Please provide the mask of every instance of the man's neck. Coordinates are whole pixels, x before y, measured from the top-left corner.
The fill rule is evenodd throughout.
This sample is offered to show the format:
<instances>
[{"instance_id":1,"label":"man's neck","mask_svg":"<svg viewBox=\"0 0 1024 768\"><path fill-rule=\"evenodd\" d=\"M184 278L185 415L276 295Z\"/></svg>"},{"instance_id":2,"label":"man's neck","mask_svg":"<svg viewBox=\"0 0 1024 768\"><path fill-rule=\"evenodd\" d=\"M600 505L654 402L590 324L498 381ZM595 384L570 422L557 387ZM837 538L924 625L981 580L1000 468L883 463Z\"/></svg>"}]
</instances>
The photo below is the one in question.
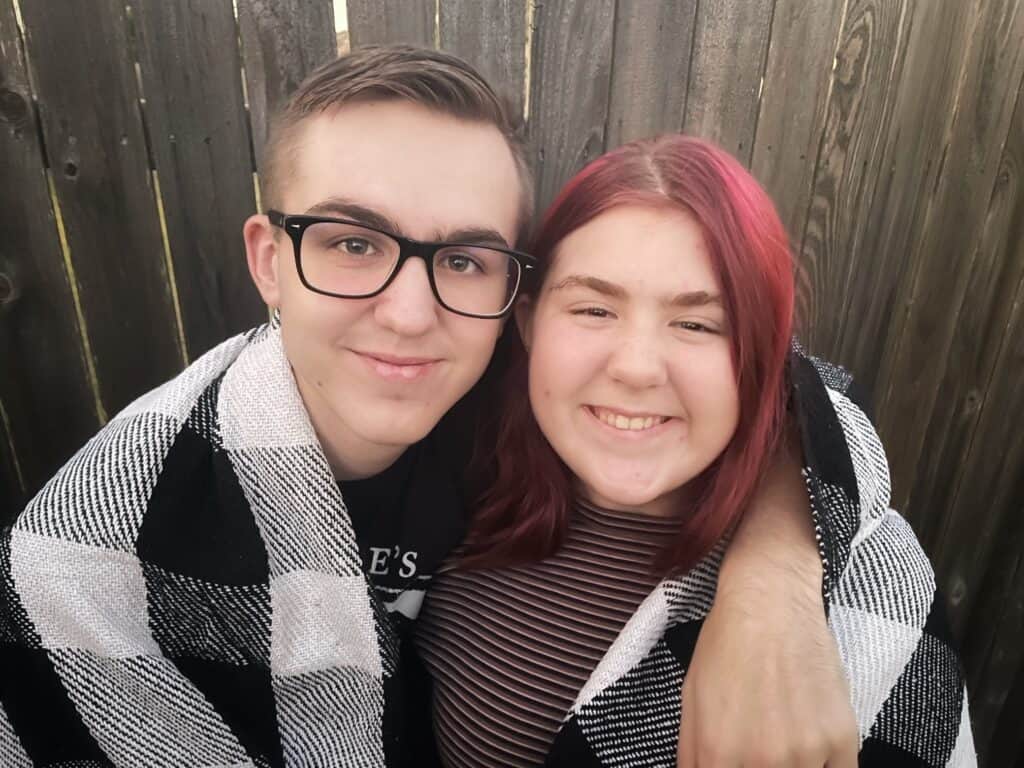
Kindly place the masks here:
<instances>
[{"instance_id":1,"label":"man's neck","mask_svg":"<svg viewBox=\"0 0 1024 768\"><path fill-rule=\"evenodd\" d=\"M304 381L296 375L296 383L309 418L336 480L340 481L359 480L381 473L393 464L404 452L408 446L397 444L381 444L368 441L353 433L315 392L308 392Z\"/></svg>"}]
</instances>

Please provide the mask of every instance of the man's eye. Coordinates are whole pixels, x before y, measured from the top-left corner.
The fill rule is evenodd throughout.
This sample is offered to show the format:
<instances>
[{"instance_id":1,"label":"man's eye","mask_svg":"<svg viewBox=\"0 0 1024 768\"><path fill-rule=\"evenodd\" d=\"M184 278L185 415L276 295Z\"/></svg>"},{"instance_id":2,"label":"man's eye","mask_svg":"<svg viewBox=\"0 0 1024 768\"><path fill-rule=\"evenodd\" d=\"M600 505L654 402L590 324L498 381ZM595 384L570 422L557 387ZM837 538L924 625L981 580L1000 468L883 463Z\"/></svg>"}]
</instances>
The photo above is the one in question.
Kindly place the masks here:
<instances>
[{"instance_id":1,"label":"man's eye","mask_svg":"<svg viewBox=\"0 0 1024 768\"><path fill-rule=\"evenodd\" d=\"M465 254L456 253L454 254L446 254L441 261L441 266L453 272L462 273L482 272L480 265L470 256Z\"/></svg>"},{"instance_id":2,"label":"man's eye","mask_svg":"<svg viewBox=\"0 0 1024 768\"><path fill-rule=\"evenodd\" d=\"M352 255L365 255L369 253L373 250L372 244L367 240L363 238L353 238L342 239L337 246L346 252Z\"/></svg>"}]
</instances>

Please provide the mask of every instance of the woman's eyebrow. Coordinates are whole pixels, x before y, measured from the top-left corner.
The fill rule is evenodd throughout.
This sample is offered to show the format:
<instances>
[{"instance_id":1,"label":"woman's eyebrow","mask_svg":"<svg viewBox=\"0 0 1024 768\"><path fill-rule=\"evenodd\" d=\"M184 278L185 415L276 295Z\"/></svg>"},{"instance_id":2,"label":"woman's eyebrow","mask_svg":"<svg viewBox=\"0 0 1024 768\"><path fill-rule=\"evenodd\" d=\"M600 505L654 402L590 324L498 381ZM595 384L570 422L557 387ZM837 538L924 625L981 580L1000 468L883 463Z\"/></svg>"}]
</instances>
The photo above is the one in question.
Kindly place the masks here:
<instances>
[{"instance_id":1,"label":"woman's eyebrow","mask_svg":"<svg viewBox=\"0 0 1024 768\"><path fill-rule=\"evenodd\" d=\"M610 297L619 299L626 298L628 292L621 286L593 276L576 274L568 276L551 287L550 292L575 287L586 288Z\"/></svg>"},{"instance_id":2,"label":"woman's eyebrow","mask_svg":"<svg viewBox=\"0 0 1024 768\"><path fill-rule=\"evenodd\" d=\"M716 304L722 307L722 301L720 295L701 290L697 291L684 292L677 295L665 302L667 305L675 307L686 308Z\"/></svg>"},{"instance_id":3,"label":"woman's eyebrow","mask_svg":"<svg viewBox=\"0 0 1024 768\"><path fill-rule=\"evenodd\" d=\"M593 276L576 274L568 276L548 289L554 291L575 287L580 287L589 289L612 298L623 299L628 296L627 290L619 285ZM711 305L723 306L720 295L702 290L679 293L671 298L663 299L661 303L667 306L683 308Z\"/></svg>"}]
</instances>

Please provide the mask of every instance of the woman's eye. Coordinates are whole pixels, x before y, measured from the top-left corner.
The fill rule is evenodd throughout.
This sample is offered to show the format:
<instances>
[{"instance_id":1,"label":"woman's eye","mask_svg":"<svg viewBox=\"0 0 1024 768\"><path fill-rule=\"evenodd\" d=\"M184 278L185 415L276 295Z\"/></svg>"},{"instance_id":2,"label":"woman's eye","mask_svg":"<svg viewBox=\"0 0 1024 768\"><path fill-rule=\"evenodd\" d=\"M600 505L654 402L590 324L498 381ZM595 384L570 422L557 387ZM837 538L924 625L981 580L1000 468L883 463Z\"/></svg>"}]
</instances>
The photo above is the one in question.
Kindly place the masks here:
<instances>
[{"instance_id":1,"label":"woman's eye","mask_svg":"<svg viewBox=\"0 0 1024 768\"><path fill-rule=\"evenodd\" d=\"M571 314L576 315L603 318L611 316L611 312L601 307L586 307L571 310Z\"/></svg>"},{"instance_id":2,"label":"woman's eye","mask_svg":"<svg viewBox=\"0 0 1024 768\"><path fill-rule=\"evenodd\" d=\"M714 333L716 331L704 324L696 321L678 321L676 326L684 330L698 332Z\"/></svg>"}]
</instances>

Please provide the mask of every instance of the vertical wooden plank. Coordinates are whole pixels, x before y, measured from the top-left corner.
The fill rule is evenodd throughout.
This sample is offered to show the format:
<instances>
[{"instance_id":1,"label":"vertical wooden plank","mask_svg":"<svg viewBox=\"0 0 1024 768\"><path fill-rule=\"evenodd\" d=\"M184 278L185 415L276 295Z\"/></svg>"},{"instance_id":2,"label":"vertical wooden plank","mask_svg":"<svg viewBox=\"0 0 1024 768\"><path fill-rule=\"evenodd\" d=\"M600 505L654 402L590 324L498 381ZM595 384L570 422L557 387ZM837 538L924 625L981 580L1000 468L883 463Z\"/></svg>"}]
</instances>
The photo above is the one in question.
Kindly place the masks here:
<instances>
[{"instance_id":1,"label":"vertical wooden plank","mask_svg":"<svg viewBox=\"0 0 1024 768\"><path fill-rule=\"evenodd\" d=\"M406 43L426 47L435 47L436 33L437 0L347 0L347 10L351 45L353 49L363 45L381 43Z\"/></svg>"},{"instance_id":2,"label":"vertical wooden plank","mask_svg":"<svg viewBox=\"0 0 1024 768\"><path fill-rule=\"evenodd\" d=\"M1000 478L1001 514L984 516L983 524L998 520L999 537L984 559L985 573L978 596L970 611L970 631L965 634L962 657L966 668L976 746L983 758L982 765L1012 765L1012 758L1019 748L1020 724L1024 719L1024 583L1024 522L1019 513L1024 507L1024 473L1011 471L1017 478ZM984 502L1000 501L996 496L990 496ZM1024 389L1018 387L1017 396L1024 395ZM1009 721L1014 721L1015 727L1007 728Z\"/></svg>"},{"instance_id":3,"label":"vertical wooden plank","mask_svg":"<svg viewBox=\"0 0 1024 768\"><path fill-rule=\"evenodd\" d=\"M927 3L849 0L837 50L825 129L819 151L811 203L801 250L802 262L813 280L810 347L851 367L882 413L888 405L875 389L885 339L908 266L905 255L920 229L923 212L919 192L937 179L948 117L954 111L959 63L956 52L962 50L969 6L959 3ZM907 476L894 477L896 491L906 490Z\"/></svg>"},{"instance_id":4,"label":"vertical wooden plank","mask_svg":"<svg viewBox=\"0 0 1024 768\"><path fill-rule=\"evenodd\" d=\"M981 765L990 766L1011 765L1020 768L1024 765L1024 730L1019 726L1024 720L1024 663L1018 669L1015 679L1008 687L1008 693L998 717L993 734L980 757ZM1019 588L1018 595L1024 590L1023 586Z\"/></svg>"},{"instance_id":5,"label":"vertical wooden plank","mask_svg":"<svg viewBox=\"0 0 1024 768\"><path fill-rule=\"evenodd\" d=\"M612 81L607 125L606 148L610 149L632 140L667 132L678 132L682 127L688 87L697 0L683 0L667 3L656 0L638 0L634 2L619 1L615 24Z\"/></svg>"},{"instance_id":6,"label":"vertical wooden plank","mask_svg":"<svg viewBox=\"0 0 1024 768\"><path fill-rule=\"evenodd\" d=\"M291 93L314 68L338 55L332 0L236 0L253 141L257 165L261 162L270 119Z\"/></svg>"},{"instance_id":7,"label":"vertical wooden plank","mask_svg":"<svg viewBox=\"0 0 1024 768\"><path fill-rule=\"evenodd\" d=\"M151 147L158 176L188 355L194 358L232 334L266 320L266 311L248 275L241 229L245 218L256 210L248 125L242 93L241 68L232 0L186 0L170 3L159 0L134 0L139 57Z\"/></svg>"},{"instance_id":8,"label":"vertical wooden plank","mask_svg":"<svg viewBox=\"0 0 1024 768\"><path fill-rule=\"evenodd\" d=\"M752 171L772 197L794 245L799 247L808 211L818 150L824 128L833 61L846 0L776 0L769 44L751 165Z\"/></svg>"},{"instance_id":9,"label":"vertical wooden plank","mask_svg":"<svg viewBox=\"0 0 1024 768\"><path fill-rule=\"evenodd\" d=\"M984 318L987 306L967 307L963 304L973 270L986 274L998 268L989 255L974 247L982 235L988 202L997 174L1024 67L1024 7L1016 0L1000 0L979 4L969 21L967 43L959 76L956 106L946 133L942 171L935 186L923 189L921 206L926 206L921 228L908 255L913 270L908 281L906 321L890 323L881 375L889 409L880 422L895 475L916 480L912 489L923 493L910 499L908 504L932 514L942 497L934 494L942 475L954 473L956 464L943 466L934 459L943 449L951 418L959 408L970 408L968 396L983 389L991 367L950 353L956 339L961 338L958 350L974 350L983 343L982 332L966 327L962 316L977 312ZM966 434L961 428L949 436L954 444ZM988 301L983 289L976 299ZM934 83L931 72L923 82Z\"/></svg>"},{"instance_id":10,"label":"vertical wooden plank","mask_svg":"<svg viewBox=\"0 0 1024 768\"><path fill-rule=\"evenodd\" d=\"M95 394L90 384L71 284L68 280L44 171L44 155L12 0L0 0L0 180L0 318L0 430L0 451L5 455L0 471L6 490L0 500L13 513L99 426Z\"/></svg>"},{"instance_id":11,"label":"vertical wooden plank","mask_svg":"<svg viewBox=\"0 0 1024 768\"><path fill-rule=\"evenodd\" d=\"M475 0L442 0L439 11L439 37L441 49L456 54L472 64L507 102L512 113L521 117L524 111L524 85L526 66L525 57L527 0L496 0L486 3Z\"/></svg>"},{"instance_id":12,"label":"vertical wooden plank","mask_svg":"<svg viewBox=\"0 0 1024 768\"><path fill-rule=\"evenodd\" d=\"M56 196L62 211L88 338L93 352L101 400L107 414L114 413L144 391L174 375L183 365L176 315L167 278L165 255L154 196L132 62L128 56L124 4L116 0L84 0L75 3L21 4L29 54L34 72L45 140L53 170Z\"/></svg>"},{"instance_id":13,"label":"vertical wooden plank","mask_svg":"<svg viewBox=\"0 0 1024 768\"><path fill-rule=\"evenodd\" d=\"M960 486L967 484L970 493L989 490L999 478L990 474L993 446L1000 446L1000 459L1011 435L1002 435L997 441L983 430L1002 425L978 421L982 414L1010 407L1024 409L1024 402L990 404L991 388L999 386L1007 371L997 368L998 357L1019 331L1009 320L1020 297L1016 289L1024 278L1024 169L1024 81L1017 93L1015 110L981 228L962 260L972 262L964 299L958 312L947 364L939 382L942 404L933 415L925 435L928 460L919 462L911 492L911 502L919 513L915 520L923 540L928 544L955 600L954 612L960 624L978 590L978 565L1001 533L987 524L995 509L979 521L975 504L956 501L965 498ZM980 462L977 452L988 461Z\"/></svg>"},{"instance_id":14,"label":"vertical wooden plank","mask_svg":"<svg viewBox=\"0 0 1024 768\"><path fill-rule=\"evenodd\" d=\"M1024 411L1024 273L1024 89L1020 93L982 234L978 240L976 262L962 316L966 330L958 334L953 355L972 377L986 376L949 405L955 412L947 447L932 458L954 477L952 486L942 474L933 479L949 497L937 496L928 515L922 515L921 526L930 536L940 583L951 598L951 620L958 633L964 634L975 613L975 604L985 594L982 568L1011 527L1024 525L1019 514L1024 505L1024 441L1017 416ZM923 497L924 490L915 485L915 491ZM967 349L969 339L977 349ZM929 472L922 461L921 472Z\"/></svg>"},{"instance_id":15,"label":"vertical wooden plank","mask_svg":"<svg viewBox=\"0 0 1024 768\"><path fill-rule=\"evenodd\" d=\"M749 166L756 126L760 88L770 31L774 0L717 0L699 3L693 43L693 52L690 68L690 81L683 127L685 132L714 141Z\"/></svg>"},{"instance_id":16,"label":"vertical wooden plank","mask_svg":"<svg viewBox=\"0 0 1024 768\"><path fill-rule=\"evenodd\" d=\"M14 449L12 438L7 427L6 410L0 400L0 529L11 523L26 502L26 489Z\"/></svg>"},{"instance_id":17,"label":"vertical wooden plank","mask_svg":"<svg viewBox=\"0 0 1024 768\"><path fill-rule=\"evenodd\" d=\"M604 149L609 93L615 5L614 0L565 0L561 2L537 5L534 18L535 28L531 58L531 83L529 133L537 182L538 211L543 211L566 180Z\"/></svg>"}]
</instances>

